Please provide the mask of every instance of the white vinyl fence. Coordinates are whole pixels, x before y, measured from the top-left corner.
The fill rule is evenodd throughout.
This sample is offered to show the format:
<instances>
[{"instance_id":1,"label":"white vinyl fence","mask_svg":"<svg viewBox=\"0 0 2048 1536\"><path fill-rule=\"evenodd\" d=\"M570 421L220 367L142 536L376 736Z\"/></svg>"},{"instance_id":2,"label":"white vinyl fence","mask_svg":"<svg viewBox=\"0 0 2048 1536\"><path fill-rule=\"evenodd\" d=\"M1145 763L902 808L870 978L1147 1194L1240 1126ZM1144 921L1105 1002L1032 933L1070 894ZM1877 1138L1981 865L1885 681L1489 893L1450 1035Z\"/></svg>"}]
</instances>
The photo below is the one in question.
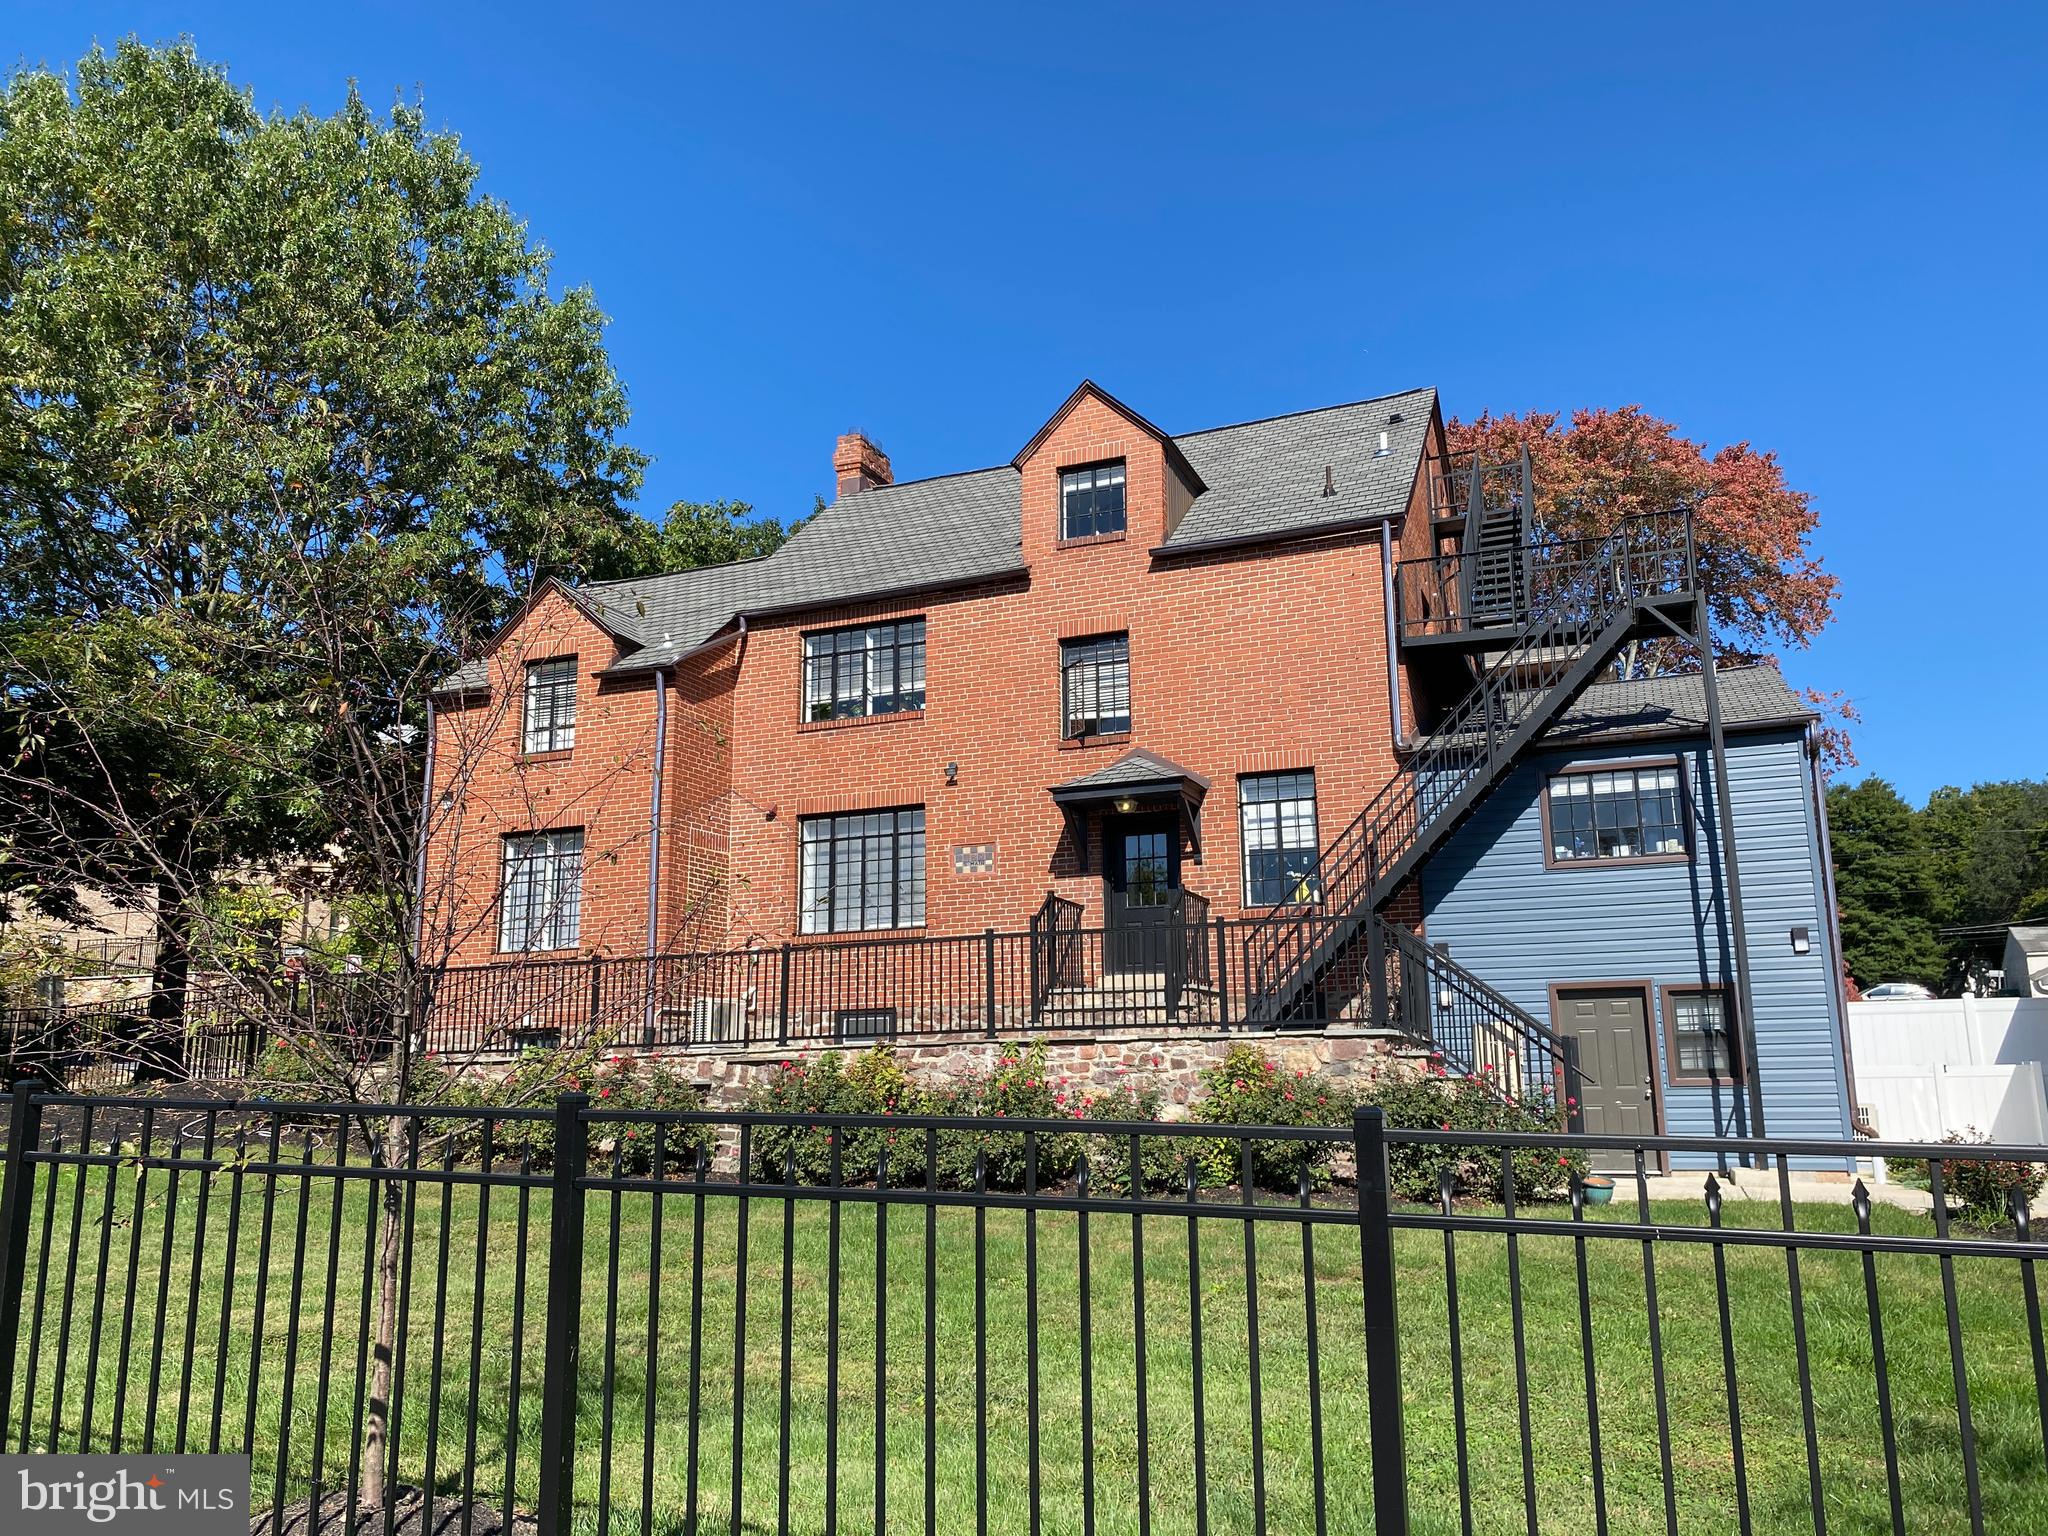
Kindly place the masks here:
<instances>
[{"instance_id":1,"label":"white vinyl fence","mask_svg":"<svg viewBox=\"0 0 2048 1536\"><path fill-rule=\"evenodd\" d=\"M2048 1144L2048 1090L2042 1065L2048 1062L2048 999L1963 998L1928 1001L1861 1002L1849 1004L1849 1026L1858 1100L1870 1113L1875 1131L1882 1139L1939 1140L1952 1133L1974 1134L2002 1142Z\"/></svg>"}]
</instances>

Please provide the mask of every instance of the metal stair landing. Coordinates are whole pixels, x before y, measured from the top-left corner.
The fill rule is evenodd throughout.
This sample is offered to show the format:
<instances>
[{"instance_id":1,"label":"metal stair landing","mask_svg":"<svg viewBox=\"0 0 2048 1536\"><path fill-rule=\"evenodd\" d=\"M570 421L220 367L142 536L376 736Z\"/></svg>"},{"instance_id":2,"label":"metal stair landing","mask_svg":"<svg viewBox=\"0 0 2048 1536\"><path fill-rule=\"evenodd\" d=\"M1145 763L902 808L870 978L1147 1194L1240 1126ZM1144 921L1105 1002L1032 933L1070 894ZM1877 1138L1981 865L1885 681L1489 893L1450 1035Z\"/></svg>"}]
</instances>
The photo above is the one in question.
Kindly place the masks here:
<instances>
[{"instance_id":1,"label":"metal stair landing","mask_svg":"<svg viewBox=\"0 0 2048 1536\"><path fill-rule=\"evenodd\" d=\"M1690 513L1681 510L1630 518L1589 552L1579 551L1530 583L1531 550L1523 549L1517 566L1498 566L1490 592L1499 594L1510 576L1537 594L1513 636L1503 624L1479 679L1432 733L1417 745L1379 794L1322 851L1312 898L1273 913L1247 936L1244 965L1255 1016L1279 1022L1364 938L1374 1023L1413 1032L1419 1016L1396 1017L1387 957L1402 950L1393 929L1372 919L1630 641L1686 627L1694 617L1699 587ZM1549 1032L1470 973L1440 957L1419 962L1451 986L1505 1012L1497 1027L1552 1049Z\"/></svg>"}]
</instances>

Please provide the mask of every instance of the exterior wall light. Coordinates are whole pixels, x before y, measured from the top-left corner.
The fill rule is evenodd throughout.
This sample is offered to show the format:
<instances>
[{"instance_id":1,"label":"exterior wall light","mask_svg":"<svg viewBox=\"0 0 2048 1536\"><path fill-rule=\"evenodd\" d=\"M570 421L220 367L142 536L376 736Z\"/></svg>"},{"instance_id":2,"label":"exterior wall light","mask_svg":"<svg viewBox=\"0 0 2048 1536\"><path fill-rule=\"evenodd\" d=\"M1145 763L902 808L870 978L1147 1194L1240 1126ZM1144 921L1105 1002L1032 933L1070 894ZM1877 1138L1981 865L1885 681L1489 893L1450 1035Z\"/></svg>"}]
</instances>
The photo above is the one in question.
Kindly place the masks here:
<instances>
[{"instance_id":1,"label":"exterior wall light","mask_svg":"<svg viewBox=\"0 0 2048 1536\"><path fill-rule=\"evenodd\" d=\"M958 781L958 765L956 761L949 761L945 766L944 772L945 782L949 785L956 785Z\"/></svg>"},{"instance_id":2,"label":"exterior wall light","mask_svg":"<svg viewBox=\"0 0 2048 1536\"><path fill-rule=\"evenodd\" d=\"M1811 951L1810 928L1803 926L1798 926L1791 929L1790 936L1792 950L1795 954L1804 955Z\"/></svg>"}]
</instances>

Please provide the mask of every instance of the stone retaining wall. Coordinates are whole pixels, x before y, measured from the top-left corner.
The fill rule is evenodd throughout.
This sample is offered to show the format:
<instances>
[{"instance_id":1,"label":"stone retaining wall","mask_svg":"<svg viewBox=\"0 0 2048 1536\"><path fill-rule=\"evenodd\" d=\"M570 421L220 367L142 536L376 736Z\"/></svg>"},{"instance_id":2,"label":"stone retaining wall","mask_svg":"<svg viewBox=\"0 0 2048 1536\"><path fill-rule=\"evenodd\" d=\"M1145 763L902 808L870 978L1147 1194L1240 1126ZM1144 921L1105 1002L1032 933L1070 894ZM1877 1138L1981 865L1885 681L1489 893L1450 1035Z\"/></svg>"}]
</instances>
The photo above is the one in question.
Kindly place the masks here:
<instances>
[{"instance_id":1,"label":"stone retaining wall","mask_svg":"<svg viewBox=\"0 0 2048 1536\"><path fill-rule=\"evenodd\" d=\"M1297 1032L1165 1031L1045 1037L1048 1072L1099 1092L1134 1077L1163 1091L1162 1119L1182 1119L1199 1090L1202 1073L1222 1061L1233 1047L1250 1043L1260 1048L1286 1072L1301 1071L1341 1079L1371 1076L1403 1041L1387 1032L1318 1030ZM737 1108L754 1086L784 1062L799 1059L788 1047L715 1054L699 1052L668 1053L666 1063L684 1069L703 1087L710 1108ZM994 1071L1001 1053L1016 1049L1020 1041L959 1040L887 1042L905 1068L927 1085L941 1086ZM866 1047L853 1043L839 1049L848 1055Z\"/></svg>"}]
</instances>

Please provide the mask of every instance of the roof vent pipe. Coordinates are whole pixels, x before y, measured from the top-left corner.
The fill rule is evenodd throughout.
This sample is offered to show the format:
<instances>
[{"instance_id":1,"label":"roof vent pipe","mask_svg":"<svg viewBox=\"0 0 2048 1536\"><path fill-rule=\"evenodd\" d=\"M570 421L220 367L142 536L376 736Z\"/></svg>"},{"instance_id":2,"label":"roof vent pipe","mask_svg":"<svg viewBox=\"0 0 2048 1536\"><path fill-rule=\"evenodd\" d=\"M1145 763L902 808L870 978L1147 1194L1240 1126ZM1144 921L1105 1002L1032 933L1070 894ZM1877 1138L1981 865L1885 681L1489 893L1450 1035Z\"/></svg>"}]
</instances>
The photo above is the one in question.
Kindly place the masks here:
<instances>
[{"instance_id":1,"label":"roof vent pipe","mask_svg":"<svg viewBox=\"0 0 2048 1536\"><path fill-rule=\"evenodd\" d=\"M1376 457L1389 455L1390 449L1390 433L1385 430L1381 430L1378 435L1378 441L1375 453Z\"/></svg>"}]
</instances>

